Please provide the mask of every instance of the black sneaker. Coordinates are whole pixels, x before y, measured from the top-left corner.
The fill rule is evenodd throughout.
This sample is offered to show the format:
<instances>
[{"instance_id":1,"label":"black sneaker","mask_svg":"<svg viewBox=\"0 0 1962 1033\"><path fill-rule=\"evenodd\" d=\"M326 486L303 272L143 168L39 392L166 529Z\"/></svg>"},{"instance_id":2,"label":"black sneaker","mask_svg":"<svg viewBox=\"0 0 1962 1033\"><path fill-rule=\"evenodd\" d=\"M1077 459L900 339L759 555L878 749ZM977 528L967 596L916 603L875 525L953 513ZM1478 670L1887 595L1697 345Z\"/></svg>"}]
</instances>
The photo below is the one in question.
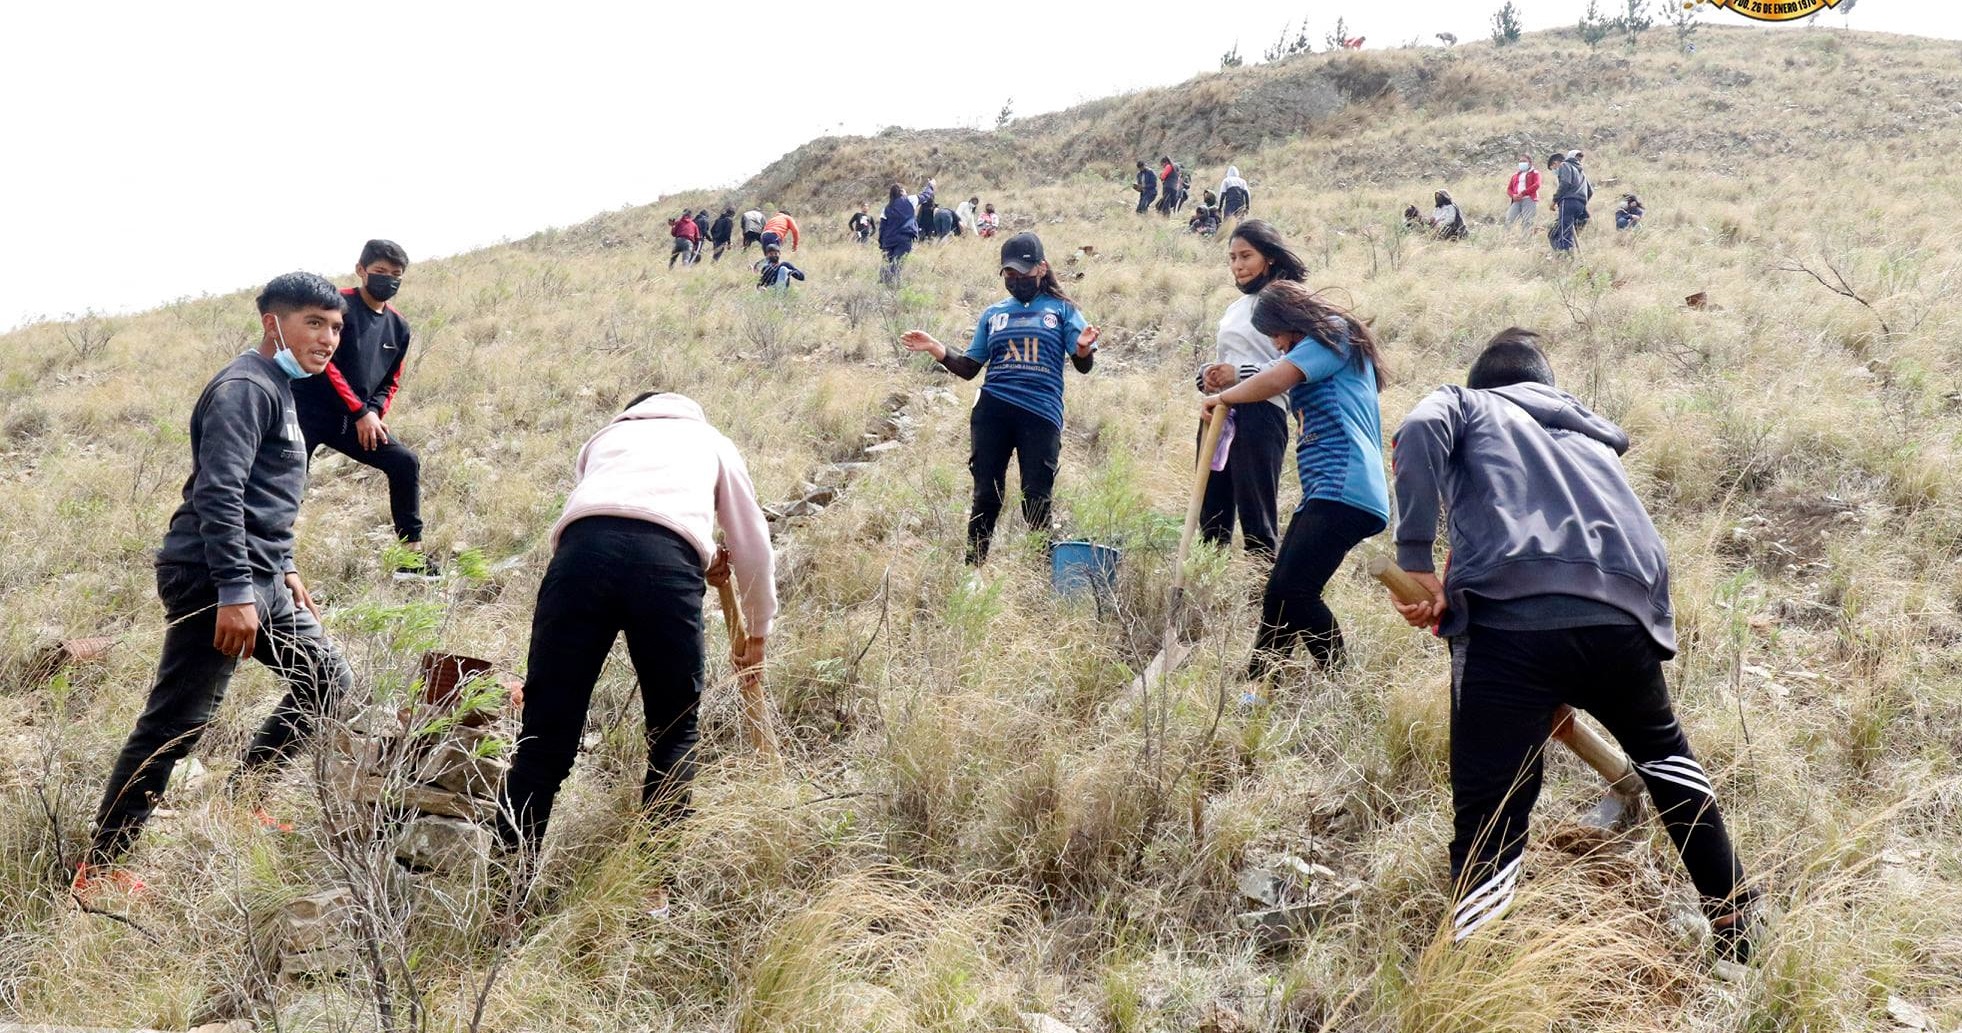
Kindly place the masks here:
<instances>
[{"instance_id":1,"label":"black sneaker","mask_svg":"<svg viewBox=\"0 0 1962 1033\"><path fill-rule=\"evenodd\" d=\"M436 581L441 579L441 569L434 559L422 554L412 553L401 560L391 573L394 581Z\"/></svg>"}]
</instances>

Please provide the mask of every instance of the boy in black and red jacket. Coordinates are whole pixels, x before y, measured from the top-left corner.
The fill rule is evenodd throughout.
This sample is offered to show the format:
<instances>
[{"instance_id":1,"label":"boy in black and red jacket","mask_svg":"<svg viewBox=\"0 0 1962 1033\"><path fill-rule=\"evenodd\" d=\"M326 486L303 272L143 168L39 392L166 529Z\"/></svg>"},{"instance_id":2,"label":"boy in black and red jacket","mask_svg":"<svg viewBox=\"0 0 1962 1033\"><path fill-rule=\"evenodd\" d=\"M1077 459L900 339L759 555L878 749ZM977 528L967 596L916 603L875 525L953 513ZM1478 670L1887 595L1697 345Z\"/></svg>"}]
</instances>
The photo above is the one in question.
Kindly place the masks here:
<instances>
[{"instance_id":1,"label":"boy in black and red jacket","mask_svg":"<svg viewBox=\"0 0 1962 1033\"><path fill-rule=\"evenodd\" d=\"M393 241L376 239L365 243L355 271L360 285L340 291L347 299L347 318L340 346L324 375L295 383L294 396L309 457L323 445L384 473L388 479L391 513L397 536L414 555L398 565L393 574L398 580L435 579L440 572L432 560L422 556L423 524L419 509L419 458L398 440L384 423L398 388L411 336L408 322L389 302L399 288L409 262L404 249Z\"/></svg>"}]
</instances>

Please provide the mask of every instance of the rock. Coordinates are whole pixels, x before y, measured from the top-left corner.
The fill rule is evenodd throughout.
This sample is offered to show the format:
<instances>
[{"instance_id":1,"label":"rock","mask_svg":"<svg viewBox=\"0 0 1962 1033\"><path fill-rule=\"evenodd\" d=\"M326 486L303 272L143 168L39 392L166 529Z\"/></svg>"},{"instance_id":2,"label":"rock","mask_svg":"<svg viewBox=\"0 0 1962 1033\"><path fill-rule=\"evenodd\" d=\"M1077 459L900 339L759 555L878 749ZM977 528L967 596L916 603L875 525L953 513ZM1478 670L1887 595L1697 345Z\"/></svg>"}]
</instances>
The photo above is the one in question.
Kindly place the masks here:
<instances>
[{"instance_id":1,"label":"rock","mask_svg":"<svg viewBox=\"0 0 1962 1033\"><path fill-rule=\"evenodd\" d=\"M279 958L278 967L281 978L291 980L326 981L340 978L356 971L357 962L353 948L348 946L335 946L309 950L282 952Z\"/></svg>"},{"instance_id":2,"label":"rock","mask_svg":"<svg viewBox=\"0 0 1962 1033\"><path fill-rule=\"evenodd\" d=\"M494 800L482 799L442 789L434 786L411 785L404 788L401 794L401 804L428 815L436 815L482 822L494 820L497 806Z\"/></svg>"},{"instance_id":3,"label":"rock","mask_svg":"<svg viewBox=\"0 0 1962 1033\"><path fill-rule=\"evenodd\" d=\"M871 465L861 461L826 464L815 469L810 475L810 483L820 488L842 488Z\"/></svg>"},{"instance_id":4,"label":"rock","mask_svg":"<svg viewBox=\"0 0 1962 1033\"><path fill-rule=\"evenodd\" d=\"M863 451L869 455L882 454L902 447L902 442L895 440L888 440L867 446Z\"/></svg>"},{"instance_id":5,"label":"rock","mask_svg":"<svg viewBox=\"0 0 1962 1033\"><path fill-rule=\"evenodd\" d=\"M816 506L828 506L834 502L839 492L839 487L821 485L811 482L806 482L803 487L803 496L802 501Z\"/></svg>"},{"instance_id":6,"label":"rock","mask_svg":"<svg viewBox=\"0 0 1962 1033\"><path fill-rule=\"evenodd\" d=\"M412 821L397 842L395 853L396 858L416 869L449 872L466 871L488 856L492 838L491 830L483 825L454 818L423 816Z\"/></svg>"},{"instance_id":7,"label":"rock","mask_svg":"<svg viewBox=\"0 0 1962 1033\"><path fill-rule=\"evenodd\" d=\"M204 781L208 773L206 767L194 756L186 756L174 766L167 782L169 789L176 792L183 792L192 790Z\"/></svg>"},{"instance_id":8,"label":"rock","mask_svg":"<svg viewBox=\"0 0 1962 1033\"><path fill-rule=\"evenodd\" d=\"M1889 1018L1893 1020L1897 1029L1914 1030L1926 1030L1932 1028L1932 1023L1927 1013L1917 1006L1899 997L1890 995L1887 1000L1886 1010Z\"/></svg>"},{"instance_id":9,"label":"rock","mask_svg":"<svg viewBox=\"0 0 1962 1033\"><path fill-rule=\"evenodd\" d=\"M350 921L354 898L344 889L336 888L297 898L287 904L280 914L279 948L282 956L326 950L342 946L343 935Z\"/></svg>"},{"instance_id":10,"label":"rock","mask_svg":"<svg viewBox=\"0 0 1962 1033\"><path fill-rule=\"evenodd\" d=\"M439 743L422 761L417 770L417 781L438 787L451 792L486 798L494 797L509 766L507 762L495 755L477 755L472 749L458 741L452 740Z\"/></svg>"},{"instance_id":11,"label":"rock","mask_svg":"<svg viewBox=\"0 0 1962 1033\"><path fill-rule=\"evenodd\" d=\"M1235 917L1241 928L1252 934L1257 948L1264 953L1272 954L1281 952L1294 940L1318 927L1333 910L1330 903L1303 903L1241 913Z\"/></svg>"},{"instance_id":12,"label":"rock","mask_svg":"<svg viewBox=\"0 0 1962 1033\"><path fill-rule=\"evenodd\" d=\"M823 512L824 506L805 499L797 499L778 508L782 518L809 517L818 515Z\"/></svg>"},{"instance_id":13,"label":"rock","mask_svg":"<svg viewBox=\"0 0 1962 1033\"><path fill-rule=\"evenodd\" d=\"M1045 1013L1018 1012L1018 1017L1026 1033L1078 1033L1074 1028Z\"/></svg>"},{"instance_id":14,"label":"rock","mask_svg":"<svg viewBox=\"0 0 1962 1033\"><path fill-rule=\"evenodd\" d=\"M1285 880L1278 874L1265 868L1245 868L1238 874L1237 885L1242 895L1252 901L1272 908L1281 904L1285 887Z\"/></svg>"}]
</instances>

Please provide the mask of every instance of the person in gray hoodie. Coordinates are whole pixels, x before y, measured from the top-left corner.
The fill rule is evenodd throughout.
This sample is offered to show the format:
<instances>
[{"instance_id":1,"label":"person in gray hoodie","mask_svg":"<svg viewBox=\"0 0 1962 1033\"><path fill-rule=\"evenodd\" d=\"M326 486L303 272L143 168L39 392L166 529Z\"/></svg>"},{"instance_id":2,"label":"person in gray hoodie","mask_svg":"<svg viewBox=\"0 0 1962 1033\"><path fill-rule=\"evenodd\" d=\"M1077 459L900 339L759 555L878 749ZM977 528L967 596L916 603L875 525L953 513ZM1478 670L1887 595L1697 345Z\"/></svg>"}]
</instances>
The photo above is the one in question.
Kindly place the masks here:
<instances>
[{"instance_id":1,"label":"person in gray hoodie","mask_svg":"<svg viewBox=\"0 0 1962 1033\"><path fill-rule=\"evenodd\" d=\"M188 754L216 713L239 658L251 656L284 680L288 690L252 740L234 777L281 761L310 727L313 717L351 683L350 671L320 625L318 610L294 564L294 526L307 479L307 452L294 405L291 382L324 371L338 346L346 301L332 283L316 274L295 272L274 278L257 298L263 339L217 372L196 402L190 421L191 472L156 559L158 591L167 619L158 668L146 705L113 767L99 810L88 855L78 867L75 887L85 890L99 868L124 854L153 810L176 761Z\"/></svg>"},{"instance_id":2,"label":"person in gray hoodie","mask_svg":"<svg viewBox=\"0 0 1962 1033\"><path fill-rule=\"evenodd\" d=\"M1588 219L1587 207L1592 194L1592 187L1583 168L1584 153L1576 148L1553 165L1556 176L1556 189L1553 199L1556 220L1550 235L1552 246L1556 251L1573 251L1577 246L1577 232Z\"/></svg>"},{"instance_id":3,"label":"person in gray hoodie","mask_svg":"<svg viewBox=\"0 0 1962 1033\"><path fill-rule=\"evenodd\" d=\"M1543 749L1556 711L1562 704L1590 712L1619 742L1640 773L1712 921L1722 963L1745 963L1751 950L1746 922L1753 901L1711 788L1673 712L1662 665L1677 652L1666 549L1618 459L1630 447L1627 434L1554 386L1553 372L1533 332L1513 327L1494 336L1471 368L1467 387L1443 386L1418 403L1393 440L1397 563L1432 594L1426 603L1393 603L1410 625L1435 629L1452 647L1451 770L1454 816L1450 863L1457 891L1452 933L1461 942L1509 908L1519 876L1530 816L1541 786ZM1442 501L1448 528L1450 565L1442 583L1435 577L1433 550Z\"/></svg>"}]
</instances>

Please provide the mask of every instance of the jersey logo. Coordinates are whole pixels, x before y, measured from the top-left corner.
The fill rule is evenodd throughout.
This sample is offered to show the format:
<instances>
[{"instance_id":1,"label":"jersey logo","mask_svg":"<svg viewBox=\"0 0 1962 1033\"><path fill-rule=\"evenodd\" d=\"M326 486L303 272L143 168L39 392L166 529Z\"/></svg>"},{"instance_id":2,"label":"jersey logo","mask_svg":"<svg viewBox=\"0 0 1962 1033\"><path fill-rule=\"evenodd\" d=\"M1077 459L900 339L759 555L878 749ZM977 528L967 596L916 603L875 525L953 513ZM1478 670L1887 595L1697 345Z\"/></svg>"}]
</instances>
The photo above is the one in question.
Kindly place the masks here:
<instances>
[{"instance_id":1,"label":"jersey logo","mask_svg":"<svg viewBox=\"0 0 1962 1033\"><path fill-rule=\"evenodd\" d=\"M1018 339L1010 339L1004 342L1004 361L1030 363L1040 363L1040 341L1034 337Z\"/></svg>"},{"instance_id":2,"label":"jersey logo","mask_svg":"<svg viewBox=\"0 0 1962 1033\"><path fill-rule=\"evenodd\" d=\"M1042 321L1045 328L1052 329L1058 328L1060 324L1058 318L1054 312L1044 312L1042 316Z\"/></svg>"}]
</instances>

